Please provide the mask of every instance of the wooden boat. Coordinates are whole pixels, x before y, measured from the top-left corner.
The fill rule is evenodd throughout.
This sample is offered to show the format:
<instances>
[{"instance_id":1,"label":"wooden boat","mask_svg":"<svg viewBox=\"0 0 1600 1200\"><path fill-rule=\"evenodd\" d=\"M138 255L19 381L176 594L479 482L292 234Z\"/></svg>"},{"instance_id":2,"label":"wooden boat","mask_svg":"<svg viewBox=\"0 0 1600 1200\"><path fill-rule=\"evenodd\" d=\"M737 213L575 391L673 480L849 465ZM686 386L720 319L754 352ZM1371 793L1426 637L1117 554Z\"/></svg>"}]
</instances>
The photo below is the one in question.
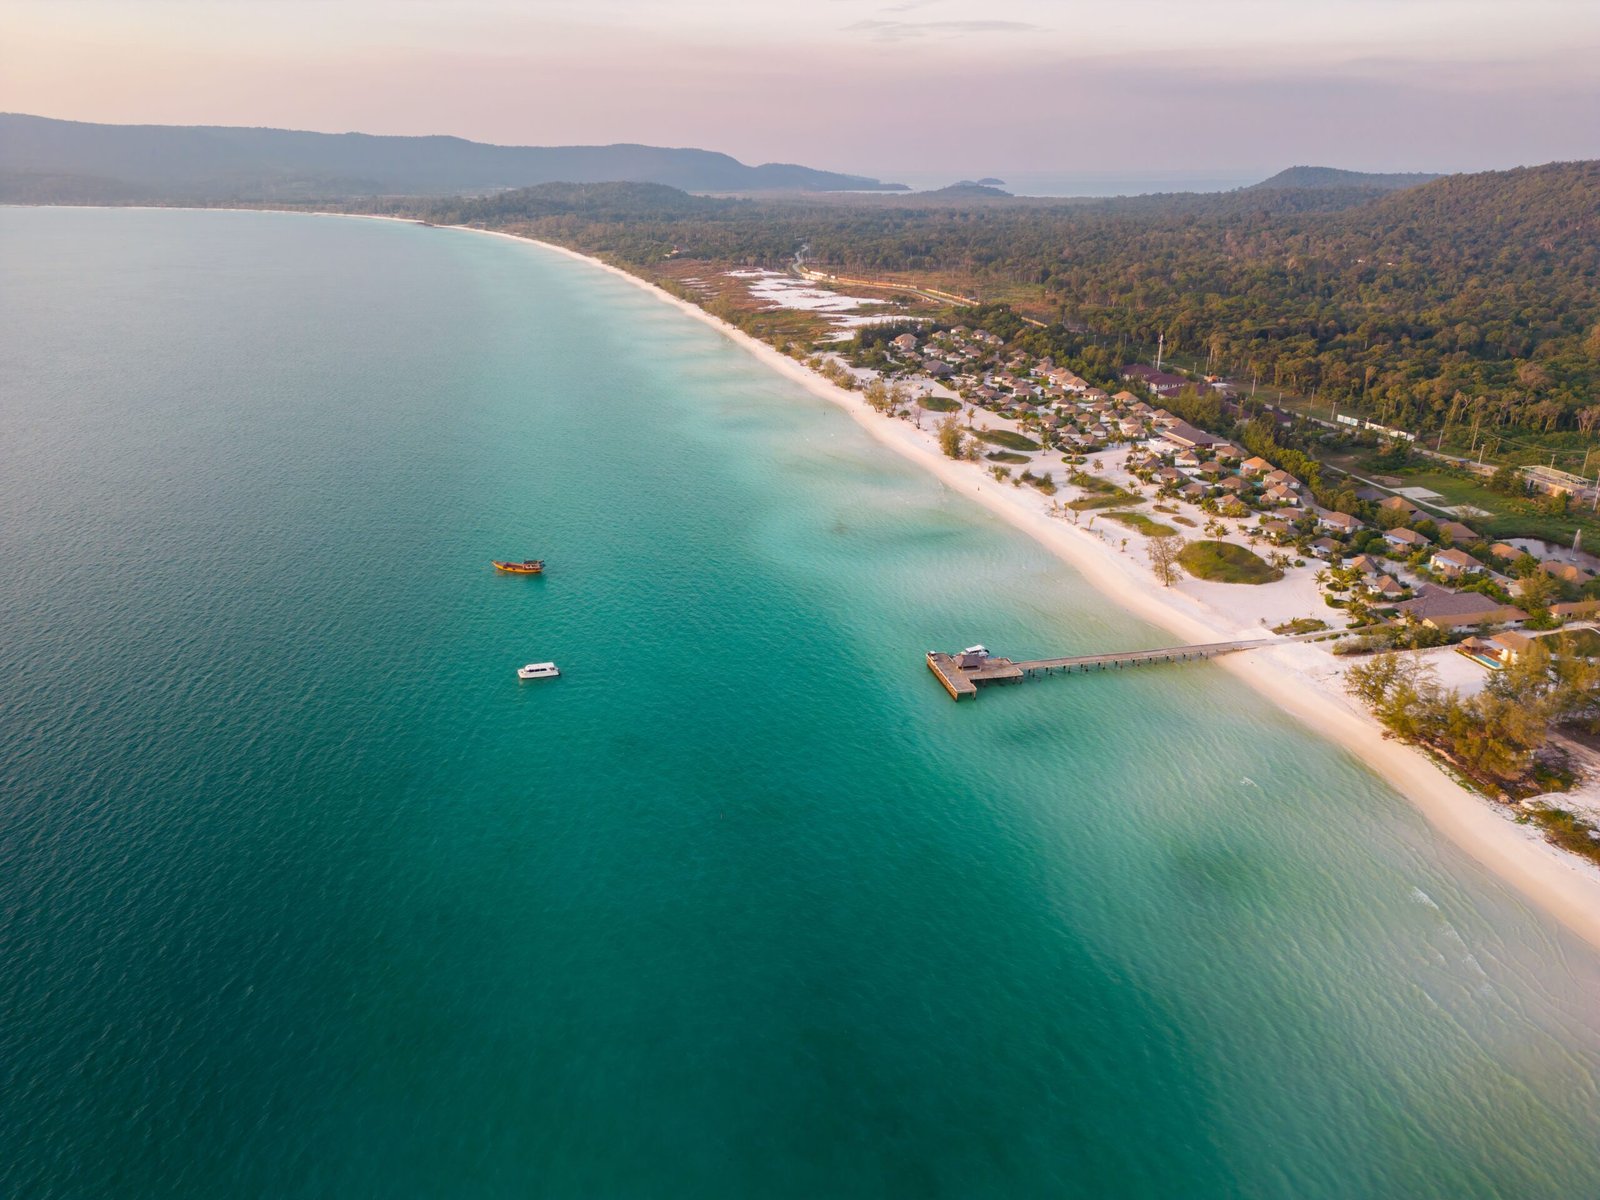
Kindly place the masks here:
<instances>
[{"instance_id":1,"label":"wooden boat","mask_svg":"<svg viewBox=\"0 0 1600 1200\"><path fill-rule=\"evenodd\" d=\"M518 562L491 560L494 567L500 571L515 574L541 574L544 570L545 565L544 560L529 559Z\"/></svg>"}]
</instances>

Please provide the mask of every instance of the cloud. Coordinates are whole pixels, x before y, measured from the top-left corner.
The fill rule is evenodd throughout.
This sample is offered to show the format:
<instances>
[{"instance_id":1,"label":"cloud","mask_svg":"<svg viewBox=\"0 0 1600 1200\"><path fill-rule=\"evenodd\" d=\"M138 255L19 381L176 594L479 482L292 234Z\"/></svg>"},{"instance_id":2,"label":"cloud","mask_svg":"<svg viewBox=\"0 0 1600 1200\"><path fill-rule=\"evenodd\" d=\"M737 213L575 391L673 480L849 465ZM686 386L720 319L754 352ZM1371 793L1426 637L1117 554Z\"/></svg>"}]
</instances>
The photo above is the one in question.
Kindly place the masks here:
<instances>
[{"instance_id":1,"label":"cloud","mask_svg":"<svg viewBox=\"0 0 1600 1200\"><path fill-rule=\"evenodd\" d=\"M869 19L856 22L846 28L846 32L865 33L875 40L886 41L908 40L929 35L947 35L997 33L1046 33L1045 27L1026 22L1002 20L948 20L917 22Z\"/></svg>"}]
</instances>

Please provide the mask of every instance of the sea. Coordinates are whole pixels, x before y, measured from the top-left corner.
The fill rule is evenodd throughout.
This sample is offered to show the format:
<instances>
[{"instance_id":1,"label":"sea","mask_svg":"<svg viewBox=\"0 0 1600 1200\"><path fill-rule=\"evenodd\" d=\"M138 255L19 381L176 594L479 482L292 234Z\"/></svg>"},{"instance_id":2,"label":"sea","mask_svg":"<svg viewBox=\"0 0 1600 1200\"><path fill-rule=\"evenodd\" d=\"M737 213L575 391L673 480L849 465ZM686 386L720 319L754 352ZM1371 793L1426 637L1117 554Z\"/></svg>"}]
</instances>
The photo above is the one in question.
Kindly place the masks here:
<instances>
[{"instance_id":1,"label":"sea","mask_svg":"<svg viewBox=\"0 0 1600 1200\"><path fill-rule=\"evenodd\" d=\"M0 212L0 1189L4 1197L1117 1198L1586 1197L1600 1195L1600 956L1461 853L1364 766L1211 664L1045 679L953 704L924 667L923 652L974 643L1022 657L1166 644L1031 541L870 440L848 414L775 375L716 332L620 279L531 244L393 222L265 213L9 208ZM546 558L542 577L498 575L491 558ZM516 666L556 660L560 679L522 683Z\"/></svg>"}]
</instances>

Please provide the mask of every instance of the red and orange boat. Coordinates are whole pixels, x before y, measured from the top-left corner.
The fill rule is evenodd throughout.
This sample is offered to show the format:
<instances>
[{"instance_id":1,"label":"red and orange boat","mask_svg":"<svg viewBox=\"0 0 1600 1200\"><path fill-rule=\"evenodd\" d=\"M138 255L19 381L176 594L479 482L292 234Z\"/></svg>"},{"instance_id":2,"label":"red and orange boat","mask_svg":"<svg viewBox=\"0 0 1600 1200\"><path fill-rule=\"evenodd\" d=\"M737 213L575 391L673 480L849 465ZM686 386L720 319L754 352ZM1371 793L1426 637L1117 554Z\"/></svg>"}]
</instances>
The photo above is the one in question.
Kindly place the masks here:
<instances>
[{"instance_id":1,"label":"red and orange boat","mask_svg":"<svg viewBox=\"0 0 1600 1200\"><path fill-rule=\"evenodd\" d=\"M544 572L545 562L541 559L529 559L518 562L495 560L491 560L494 567L498 570L506 573L535 575Z\"/></svg>"}]
</instances>

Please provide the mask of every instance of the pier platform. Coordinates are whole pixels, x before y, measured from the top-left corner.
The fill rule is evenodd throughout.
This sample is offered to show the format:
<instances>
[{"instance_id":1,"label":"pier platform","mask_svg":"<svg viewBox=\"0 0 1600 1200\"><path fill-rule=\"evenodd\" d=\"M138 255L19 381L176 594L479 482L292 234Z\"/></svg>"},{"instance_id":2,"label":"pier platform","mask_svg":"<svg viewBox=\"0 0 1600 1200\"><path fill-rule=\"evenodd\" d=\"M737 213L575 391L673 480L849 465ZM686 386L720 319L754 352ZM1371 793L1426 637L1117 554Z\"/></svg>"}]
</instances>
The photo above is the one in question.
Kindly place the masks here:
<instances>
[{"instance_id":1,"label":"pier platform","mask_svg":"<svg viewBox=\"0 0 1600 1200\"><path fill-rule=\"evenodd\" d=\"M1271 644L1278 639L1263 638L1135 651L1018 661L989 655L981 646L956 654L929 651L926 656L927 666L954 700L977 696L978 686L996 683L1015 682L1045 674L1128 668L1141 665L1181 662L1202 659Z\"/></svg>"}]
</instances>

